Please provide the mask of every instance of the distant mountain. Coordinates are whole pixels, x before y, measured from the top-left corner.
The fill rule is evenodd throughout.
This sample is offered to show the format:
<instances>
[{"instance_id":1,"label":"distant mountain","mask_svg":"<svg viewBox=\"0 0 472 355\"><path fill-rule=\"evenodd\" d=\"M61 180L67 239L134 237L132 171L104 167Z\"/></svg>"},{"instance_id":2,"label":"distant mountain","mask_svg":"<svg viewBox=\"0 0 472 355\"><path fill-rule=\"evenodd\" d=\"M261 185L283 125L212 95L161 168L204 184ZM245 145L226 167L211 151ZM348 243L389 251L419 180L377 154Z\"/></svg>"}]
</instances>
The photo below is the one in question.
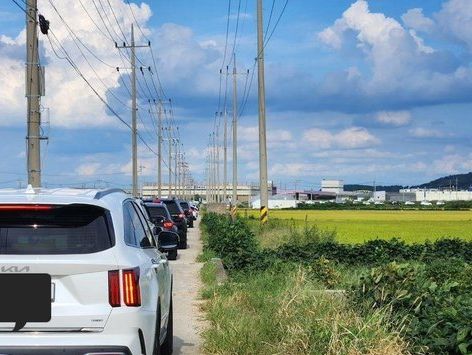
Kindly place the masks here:
<instances>
[{"instance_id":1,"label":"distant mountain","mask_svg":"<svg viewBox=\"0 0 472 355\"><path fill-rule=\"evenodd\" d=\"M370 185L351 184L347 185L344 185L344 191L363 191L361 190L369 191L373 191L373 187L374 186ZM403 188L403 186L397 185L394 185L390 186L376 186L376 190L379 191L395 192L399 192L399 190Z\"/></svg>"},{"instance_id":2,"label":"distant mountain","mask_svg":"<svg viewBox=\"0 0 472 355\"><path fill-rule=\"evenodd\" d=\"M456 181L459 190L468 190L472 188L472 172L465 174L460 174L443 177L421 185L411 186L409 187L414 188L439 189L456 189ZM349 184L344 186L344 191L358 191L360 190L373 191L373 185ZM393 185L389 186L376 186L376 190L378 191L397 192L401 189L406 187L399 185Z\"/></svg>"},{"instance_id":3,"label":"distant mountain","mask_svg":"<svg viewBox=\"0 0 472 355\"><path fill-rule=\"evenodd\" d=\"M472 185L472 172L465 174L460 174L443 177L421 185L415 186L419 188L442 189L446 189L450 188L455 189L456 187L456 183L457 181L457 186L459 190L468 190Z\"/></svg>"}]
</instances>

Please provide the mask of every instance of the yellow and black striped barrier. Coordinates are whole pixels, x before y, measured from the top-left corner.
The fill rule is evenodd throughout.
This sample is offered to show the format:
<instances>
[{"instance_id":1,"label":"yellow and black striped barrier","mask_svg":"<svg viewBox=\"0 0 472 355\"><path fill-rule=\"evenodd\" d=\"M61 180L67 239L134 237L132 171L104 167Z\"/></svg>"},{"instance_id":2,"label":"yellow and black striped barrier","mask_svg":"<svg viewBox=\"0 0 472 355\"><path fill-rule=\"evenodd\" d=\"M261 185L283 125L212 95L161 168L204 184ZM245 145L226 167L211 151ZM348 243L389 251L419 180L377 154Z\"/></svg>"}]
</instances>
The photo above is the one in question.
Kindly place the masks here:
<instances>
[{"instance_id":1,"label":"yellow and black striped barrier","mask_svg":"<svg viewBox=\"0 0 472 355\"><path fill-rule=\"evenodd\" d=\"M260 222L263 226L264 225L268 222L268 208L265 206L261 206L260 211Z\"/></svg>"},{"instance_id":2,"label":"yellow and black striped barrier","mask_svg":"<svg viewBox=\"0 0 472 355\"><path fill-rule=\"evenodd\" d=\"M230 214L231 212L231 217L234 221L236 219L237 213L237 206L232 206L231 209Z\"/></svg>"}]
</instances>

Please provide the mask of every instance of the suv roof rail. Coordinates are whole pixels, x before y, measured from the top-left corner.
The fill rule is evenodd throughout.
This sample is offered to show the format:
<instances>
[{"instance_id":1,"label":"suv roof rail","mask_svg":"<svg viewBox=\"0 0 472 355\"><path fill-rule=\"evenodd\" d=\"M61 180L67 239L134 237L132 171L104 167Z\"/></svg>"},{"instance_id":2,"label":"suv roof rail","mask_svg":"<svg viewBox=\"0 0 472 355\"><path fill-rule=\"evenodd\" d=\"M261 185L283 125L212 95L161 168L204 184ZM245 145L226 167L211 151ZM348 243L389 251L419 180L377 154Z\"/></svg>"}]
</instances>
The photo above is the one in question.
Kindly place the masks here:
<instances>
[{"instance_id":1,"label":"suv roof rail","mask_svg":"<svg viewBox=\"0 0 472 355\"><path fill-rule=\"evenodd\" d=\"M116 192L126 193L123 189L117 188L113 188L109 189L97 192L94 197L94 199L100 199L112 193L118 193Z\"/></svg>"}]
</instances>

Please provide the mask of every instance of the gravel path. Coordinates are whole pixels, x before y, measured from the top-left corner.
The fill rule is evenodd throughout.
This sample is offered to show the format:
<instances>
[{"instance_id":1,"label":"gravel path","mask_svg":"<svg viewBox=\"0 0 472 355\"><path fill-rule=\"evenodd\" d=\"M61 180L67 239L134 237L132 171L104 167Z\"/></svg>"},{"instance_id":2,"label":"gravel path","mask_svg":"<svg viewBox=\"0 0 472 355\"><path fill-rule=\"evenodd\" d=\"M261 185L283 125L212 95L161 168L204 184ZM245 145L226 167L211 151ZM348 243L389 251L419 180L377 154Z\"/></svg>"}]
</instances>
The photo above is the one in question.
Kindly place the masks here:
<instances>
[{"instance_id":1,"label":"gravel path","mask_svg":"<svg viewBox=\"0 0 472 355\"><path fill-rule=\"evenodd\" d=\"M201 338L199 334L203 327L203 317L200 310L199 291L201 287L200 274L200 270L203 264L196 262L196 258L202 252L202 246L200 238L199 221L195 221L195 227L188 230L188 240L189 248L185 250L178 250L178 260L170 262L173 272L173 293L174 315L174 354L200 354Z\"/></svg>"}]
</instances>

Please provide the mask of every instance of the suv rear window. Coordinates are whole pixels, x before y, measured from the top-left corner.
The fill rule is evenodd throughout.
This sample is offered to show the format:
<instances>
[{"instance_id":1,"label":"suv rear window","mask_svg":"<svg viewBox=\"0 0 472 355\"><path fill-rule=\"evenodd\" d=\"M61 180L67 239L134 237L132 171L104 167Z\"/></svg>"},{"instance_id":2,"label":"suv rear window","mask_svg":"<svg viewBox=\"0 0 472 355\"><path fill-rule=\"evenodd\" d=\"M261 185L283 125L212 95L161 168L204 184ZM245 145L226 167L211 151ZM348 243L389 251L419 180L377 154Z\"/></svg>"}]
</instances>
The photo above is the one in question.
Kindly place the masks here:
<instances>
[{"instance_id":1,"label":"suv rear window","mask_svg":"<svg viewBox=\"0 0 472 355\"><path fill-rule=\"evenodd\" d=\"M151 218L151 220L157 217L161 216L167 219L170 219L170 216L166 208L165 207L153 206L146 206L146 208Z\"/></svg>"},{"instance_id":2,"label":"suv rear window","mask_svg":"<svg viewBox=\"0 0 472 355\"><path fill-rule=\"evenodd\" d=\"M190 208L190 207L188 203L189 202L180 202L180 204L182 208L182 209L187 210L191 209Z\"/></svg>"},{"instance_id":3,"label":"suv rear window","mask_svg":"<svg viewBox=\"0 0 472 355\"><path fill-rule=\"evenodd\" d=\"M164 200L163 202L165 203L171 215L177 215L183 212L179 207L176 202L175 200Z\"/></svg>"},{"instance_id":4,"label":"suv rear window","mask_svg":"<svg viewBox=\"0 0 472 355\"><path fill-rule=\"evenodd\" d=\"M111 248L114 244L114 237L108 211L98 206L78 204L71 205L17 205L0 205L0 254L42 255L57 254L83 254L99 252Z\"/></svg>"}]
</instances>

